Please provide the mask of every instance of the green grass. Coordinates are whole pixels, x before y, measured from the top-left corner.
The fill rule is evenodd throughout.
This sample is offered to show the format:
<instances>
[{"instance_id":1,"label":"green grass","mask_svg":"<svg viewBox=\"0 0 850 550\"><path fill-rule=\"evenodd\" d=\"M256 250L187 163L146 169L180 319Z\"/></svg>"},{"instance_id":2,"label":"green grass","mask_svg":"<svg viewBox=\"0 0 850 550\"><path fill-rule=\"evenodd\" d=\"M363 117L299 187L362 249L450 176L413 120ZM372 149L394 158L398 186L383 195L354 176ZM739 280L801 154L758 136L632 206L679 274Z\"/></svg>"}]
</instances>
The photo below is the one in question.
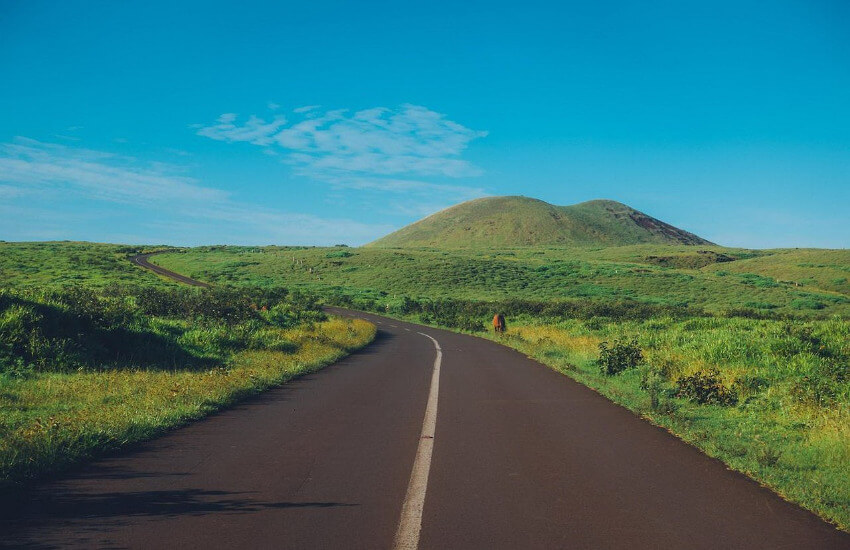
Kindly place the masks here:
<instances>
[{"instance_id":1,"label":"green grass","mask_svg":"<svg viewBox=\"0 0 850 550\"><path fill-rule=\"evenodd\" d=\"M489 246L541 246L545 245L576 246L596 245L613 246L643 243L670 244L712 244L697 236L668 225L618 202L607 200L595 200L569 206L556 206L533 198L514 196L481 198L462 203L407 226L368 245L380 247L432 247L447 249Z\"/></svg>"},{"instance_id":2,"label":"green grass","mask_svg":"<svg viewBox=\"0 0 850 550\"><path fill-rule=\"evenodd\" d=\"M117 282L146 286L174 286L169 282L150 275L127 261L127 256L154 248L149 247L64 241L60 242L12 243L0 241L0 287L10 288L31 287L43 288L77 284L100 287Z\"/></svg>"},{"instance_id":3,"label":"green grass","mask_svg":"<svg viewBox=\"0 0 850 550\"><path fill-rule=\"evenodd\" d=\"M372 341L375 327L363 321L327 319L311 298L281 290L132 287L109 286L101 289L71 287L49 290L26 288L0 290L0 487L16 486L107 451L151 437L226 406L243 397L317 369Z\"/></svg>"},{"instance_id":4,"label":"green grass","mask_svg":"<svg viewBox=\"0 0 850 550\"><path fill-rule=\"evenodd\" d=\"M326 294L332 293L393 303L403 296L419 299L445 298L479 300L525 299L550 301L588 299L600 301L631 300L647 303L696 307L717 313L745 308L766 314L782 314L808 318L850 314L850 291L838 292L834 267L806 267L809 277L826 283L823 288L816 282L799 286L797 282L777 276L777 272L764 266L768 259L779 266L793 266L808 260L816 253L823 265L850 266L849 252L838 250L756 251L715 247L637 245L606 248L527 247L523 248L460 250L353 248L255 247L203 247L156 256L151 260L167 268L206 281L222 284L269 286L283 285ZM677 268L658 264L658 258L671 258L676 265L693 265L697 267Z\"/></svg>"}]
</instances>

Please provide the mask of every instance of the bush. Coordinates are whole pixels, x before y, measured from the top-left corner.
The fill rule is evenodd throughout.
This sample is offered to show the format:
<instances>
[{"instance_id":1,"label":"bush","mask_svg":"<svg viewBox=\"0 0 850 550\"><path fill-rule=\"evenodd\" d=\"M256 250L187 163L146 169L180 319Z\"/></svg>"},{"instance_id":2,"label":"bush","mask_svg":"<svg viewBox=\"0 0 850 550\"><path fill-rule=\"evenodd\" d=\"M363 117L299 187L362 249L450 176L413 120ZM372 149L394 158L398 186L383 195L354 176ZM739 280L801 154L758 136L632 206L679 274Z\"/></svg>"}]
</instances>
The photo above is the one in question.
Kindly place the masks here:
<instances>
[{"instance_id":1,"label":"bush","mask_svg":"<svg viewBox=\"0 0 850 550\"><path fill-rule=\"evenodd\" d=\"M847 383L850 378L850 366L845 358L834 358L820 360L808 373L794 382L789 393L798 401L819 406L830 406L844 393L850 393L850 388Z\"/></svg>"},{"instance_id":2,"label":"bush","mask_svg":"<svg viewBox=\"0 0 850 550\"><path fill-rule=\"evenodd\" d=\"M817 310L824 309L826 306L821 302L817 300L810 298L799 298L791 301L790 306L795 309L802 310Z\"/></svg>"},{"instance_id":3,"label":"bush","mask_svg":"<svg viewBox=\"0 0 850 550\"><path fill-rule=\"evenodd\" d=\"M623 371L640 365L643 361L643 356L636 340L629 342L623 342L618 340L614 342L613 346L609 347L608 342L603 342L599 344L600 356L596 362L603 374L610 376L615 375Z\"/></svg>"},{"instance_id":4,"label":"bush","mask_svg":"<svg viewBox=\"0 0 850 550\"><path fill-rule=\"evenodd\" d=\"M664 414L670 414L676 411L676 406L674 402L668 398L666 387L667 379L664 368L649 367L643 371L641 375L640 388L648 393L650 400L650 406L652 411Z\"/></svg>"},{"instance_id":5,"label":"bush","mask_svg":"<svg viewBox=\"0 0 850 550\"><path fill-rule=\"evenodd\" d=\"M284 328L324 321L326 316L313 296L300 293L290 293L281 288L159 289L112 286L102 290L71 286L58 290L0 290L0 372L17 376L32 372L52 371L65 372L79 368L153 367L158 368L200 368L244 349L270 349L280 351L293 351L292 344L277 336L275 326Z\"/></svg>"},{"instance_id":6,"label":"bush","mask_svg":"<svg viewBox=\"0 0 850 550\"><path fill-rule=\"evenodd\" d=\"M304 323L308 324L323 321L328 317L316 306L308 309L303 306L299 306L290 302L281 302L270 309L265 316L266 320L270 323L281 328L289 328Z\"/></svg>"},{"instance_id":7,"label":"bush","mask_svg":"<svg viewBox=\"0 0 850 550\"><path fill-rule=\"evenodd\" d=\"M678 389L677 396L685 398L700 404L732 405L737 403L738 397L736 392L724 385L720 377L719 369L714 368L699 370L690 375L679 378L676 383Z\"/></svg>"},{"instance_id":8,"label":"bush","mask_svg":"<svg viewBox=\"0 0 850 550\"><path fill-rule=\"evenodd\" d=\"M326 258L347 258L355 255L353 253L348 251L343 250L341 251L334 251L326 253Z\"/></svg>"}]
</instances>

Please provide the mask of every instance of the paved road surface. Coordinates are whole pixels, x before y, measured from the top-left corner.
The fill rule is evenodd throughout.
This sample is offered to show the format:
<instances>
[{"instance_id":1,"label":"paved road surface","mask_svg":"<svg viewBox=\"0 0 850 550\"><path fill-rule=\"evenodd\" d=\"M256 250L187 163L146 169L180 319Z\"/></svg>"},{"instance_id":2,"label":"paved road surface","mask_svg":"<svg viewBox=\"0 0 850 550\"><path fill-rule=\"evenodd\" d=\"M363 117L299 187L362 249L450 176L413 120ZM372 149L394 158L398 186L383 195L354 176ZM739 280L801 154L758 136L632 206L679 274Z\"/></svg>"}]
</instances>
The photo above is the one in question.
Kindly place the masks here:
<instances>
[{"instance_id":1,"label":"paved road surface","mask_svg":"<svg viewBox=\"0 0 850 550\"><path fill-rule=\"evenodd\" d=\"M634 548L850 548L850 537L827 524L580 385L515 352L488 341L365 314L343 312L379 322L378 341L341 362L154 441L87 466L58 481L39 486L0 521L0 545L29 547L132 548L393 548L403 508L415 518L416 483L410 484L414 461L422 473L424 451L433 450L425 467L426 480L418 547L431 549ZM422 431L427 404L437 404L435 432ZM442 351L436 400L433 396L436 349L433 341L421 333L434 337Z\"/></svg>"},{"instance_id":2,"label":"paved road surface","mask_svg":"<svg viewBox=\"0 0 850 550\"><path fill-rule=\"evenodd\" d=\"M155 252L144 254L140 254L130 257L130 261L135 264L159 274L173 279L191 286L204 287L209 287L209 284L183 275L170 270L166 269L148 261L148 257L167 252L174 252L169 250Z\"/></svg>"}]
</instances>

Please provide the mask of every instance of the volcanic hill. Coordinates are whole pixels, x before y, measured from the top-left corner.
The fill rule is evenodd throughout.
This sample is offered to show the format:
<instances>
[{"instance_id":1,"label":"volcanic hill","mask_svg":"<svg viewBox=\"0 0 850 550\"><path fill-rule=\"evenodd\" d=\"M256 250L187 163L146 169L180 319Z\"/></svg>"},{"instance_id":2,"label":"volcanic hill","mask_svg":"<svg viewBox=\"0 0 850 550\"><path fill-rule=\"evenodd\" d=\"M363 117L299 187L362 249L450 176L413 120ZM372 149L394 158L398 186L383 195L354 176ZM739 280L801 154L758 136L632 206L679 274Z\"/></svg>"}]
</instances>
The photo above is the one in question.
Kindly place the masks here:
<instances>
[{"instance_id":1,"label":"volcanic hill","mask_svg":"<svg viewBox=\"0 0 850 550\"><path fill-rule=\"evenodd\" d=\"M709 241L659 220L619 202L608 200L594 200L569 206L556 206L537 199L519 196L505 196L475 199L448 208L398 230L366 245L378 247L428 247L451 248L531 246L542 245L585 246L614 246L646 243L686 245L713 245Z\"/></svg>"}]
</instances>

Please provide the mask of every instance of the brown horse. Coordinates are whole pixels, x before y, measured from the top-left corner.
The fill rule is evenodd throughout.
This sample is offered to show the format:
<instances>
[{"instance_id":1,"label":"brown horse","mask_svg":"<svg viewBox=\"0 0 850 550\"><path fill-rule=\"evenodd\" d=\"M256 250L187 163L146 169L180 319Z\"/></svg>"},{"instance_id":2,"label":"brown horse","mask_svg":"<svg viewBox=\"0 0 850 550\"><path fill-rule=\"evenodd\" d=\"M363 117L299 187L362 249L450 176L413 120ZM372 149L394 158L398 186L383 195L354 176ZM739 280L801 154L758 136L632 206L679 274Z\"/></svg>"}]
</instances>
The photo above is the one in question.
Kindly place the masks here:
<instances>
[{"instance_id":1,"label":"brown horse","mask_svg":"<svg viewBox=\"0 0 850 550\"><path fill-rule=\"evenodd\" d=\"M498 312L493 319L493 325L495 333L501 333L505 332L506 328L506 323L504 315Z\"/></svg>"}]
</instances>

